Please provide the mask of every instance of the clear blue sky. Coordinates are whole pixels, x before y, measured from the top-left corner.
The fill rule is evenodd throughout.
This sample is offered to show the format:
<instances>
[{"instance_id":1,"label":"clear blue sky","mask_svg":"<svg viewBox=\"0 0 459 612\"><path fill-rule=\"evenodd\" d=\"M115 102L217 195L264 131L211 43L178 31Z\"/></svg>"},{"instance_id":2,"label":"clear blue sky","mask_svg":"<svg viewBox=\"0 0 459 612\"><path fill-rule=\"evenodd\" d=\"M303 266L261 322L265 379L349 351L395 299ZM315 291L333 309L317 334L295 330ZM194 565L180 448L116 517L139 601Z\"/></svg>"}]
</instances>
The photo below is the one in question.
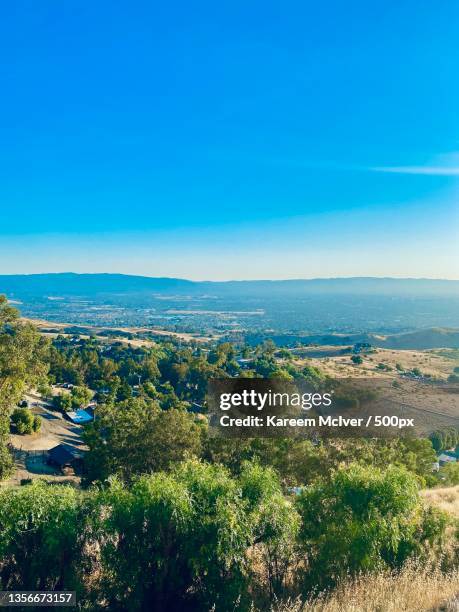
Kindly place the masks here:
<instances>
[{"instance_id":1,"label":"clear blue sky","mask_svg":"<svg viewBox=\"0 0 459 612\"><path fill-rule=\"evenodd\" d=\"M459 5L456 1L388 0L381 2L238 1L224 2L81 1L16 0L3 4L0 26L1 116L0 165L0 272L109 271L194 278L273 278L362 275L420 276L459 278L459 57L458 50Z\"/></svg>"}]
</instances>

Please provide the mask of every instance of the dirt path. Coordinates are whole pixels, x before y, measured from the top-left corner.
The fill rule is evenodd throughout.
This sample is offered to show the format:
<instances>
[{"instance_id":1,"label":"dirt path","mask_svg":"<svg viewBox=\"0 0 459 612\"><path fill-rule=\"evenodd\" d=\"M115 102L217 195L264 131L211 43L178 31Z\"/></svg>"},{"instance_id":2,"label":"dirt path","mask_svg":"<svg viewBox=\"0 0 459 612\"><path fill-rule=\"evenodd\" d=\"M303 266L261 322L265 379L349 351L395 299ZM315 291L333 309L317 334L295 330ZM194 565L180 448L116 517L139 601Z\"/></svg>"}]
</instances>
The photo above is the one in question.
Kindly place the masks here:
<instances>
[{"instance_id":1,"label":"dirt path","mask_svg":"<svg viewBox=\"0 0 459 612\"><path fill-rule=\"evenodd\" d=\"M50 408L38 395L28 393L26 397L33 413L41 417L41 428L39 433L28 435L11 435L10 442L15 462L15 470L13 476L4 483L18 485L24 479L45 478L57 482L66 482L76 484L80 481L79 477L72 475L64 475L59 470L47 465L47 451L56 446L63 443L85 450L81 436L82 427L74 424L64 418L62 414Z\"/></svg>"},{"instance_id":2,"label":"dirt path","mask_svg":"<svg viewBox=\"0 0 459 612\"><path fill-rule=\"evenodd\" d=\"M26 435L11 435L11 443L15 448L26 451L47 450L61 443L65 443L74 446L82 446L81 436L82 430L81 426L72 423L63 417L61 413L51 409L43 402L39 396L30 394L25 397L32 406L31 411L41 417L41 429L38 434Z\"/></svg>"}]
</instances>

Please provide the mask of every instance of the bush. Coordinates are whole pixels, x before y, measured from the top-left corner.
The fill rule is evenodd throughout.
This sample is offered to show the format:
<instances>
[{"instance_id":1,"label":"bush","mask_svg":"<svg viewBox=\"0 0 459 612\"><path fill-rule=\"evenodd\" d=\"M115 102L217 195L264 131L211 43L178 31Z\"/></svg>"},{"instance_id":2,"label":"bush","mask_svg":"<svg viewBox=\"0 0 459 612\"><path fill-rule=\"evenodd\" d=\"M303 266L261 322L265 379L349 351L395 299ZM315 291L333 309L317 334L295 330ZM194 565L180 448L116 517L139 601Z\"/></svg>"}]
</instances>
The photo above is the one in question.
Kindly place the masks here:
<instances>
[{"instance_id":1,"label":"bush","mask_svg":"<svg viewBox=\"0 0 459 612\"><path fill-rule=\"evenodd\" d=\"M34 418L33 427L33 431L36 433L40 431L41 427L42 419L37 415L35 415Z\"/></svg>"},{"instance_id":2,"label":"bush","mask_svg":"<svg viewBox=\"0 0 459 612\"><path fill-rule=\"evenodd\" d=\"M320 369L314 366L305 366L301 371L301 377L305 379L313 388L317 388L323 383L325 379L325 375L321 371Z\"/></svg>"},{"instance_id":3,"label":"bush","mask_svg":"<svg viewBox=\"0 0 459 612\"><path fill-rule=\"evenodd\" d=\"M15 427L17 433L21 435L27 434L31 434L40 430L41 425L41 421L40 417L31 413L29 409L18 408L13 411L11 418L12 423Z\"/></svg>"},{"instance_id":4,"label":"bush","mask_svg":"<svg viewBox=\"0 0 459 612\"><path fill-rule=\"evenodd\" d=\"M92 516L98 526L102 564L100 568L101 596L111 609L136 610L206 610L211 609L224 610L245 609L248 602L247 580L250 563L247 551L255 544L263 546L263 557L273 571L271 585L273 589L283 578L283 570L294 542L299 519L290 502L282 496L279 483L273 472L252 464L245 465L240 480L232 478L224 467L192 460L179 465L171 472L139 477L129 489L114 480L109 491L103 491L97 496Z\"/></svg>"},{"instance_id":5,"label":"bush","mask_svg":"<svg viewBox=\"0 0 459 612\"><path fill-rule=\"evenodd\" d=\"M85 386L74 386L70 393L61 393L53 397L53 404L56 409L63 412L67 412L81 408L88 404L94 394Z\"/></svg>"},{"instance_id":6,"label":"bush","mask_svg":"<svg viewBox=\"0 0 459 612\"><path fill-rule=\"evenodd\" d=\"M58 410L63 412L67 412L72 410L73 404L71 395L67 393L61 393L53 397L53 406Z\"/></svg>"},{"instance_id":7,"label":"bush","mask_svg":"<svg viewBox=\"0 0 459 612\"><path fill-rule=\"evenodd\" d=\"M346 468L342 468L334 472L328 481L318 481L303 491L297 502L302 521L300 533L300 544L306 559L306 584L327 587L337 584L344 576L388 568L400 568L409 557L422 553L424 541L429 540L433 545L440 541L446 528L447 521L443 513L431 509L425 510L419 496L416 477L402 468L390 467L384 470L354 464Z\"/></svg>"},{"instance_id":8,"label":"bush","mask_svg":"<svg viewBox=\"0 0 459 612\"><path fill-rule=\"evenodd\" d=\"M63 588L75 590L74 576L76 572L75 565L79 550L78 528L82 523L82 517L78 517L78 494L75 489L65 486L55 487L39 482L21 487L0 489L0 547L2 588L6 590L59 590Z\"/></svg>"},{"instance_id":9,"label":"bush","mask_svg":"<svg viewBox=\"0 0 459 612\"><path fill-rule=\"evenodd\" d=\"M335 471L330 478L311 484L295 501L283 495L278 478L272 469L262 467L256 462L243 463L239 477L231 476L226 468L190 459L169 471L138 477L129 486L112 477L106 484L83 492L67 486L52 486L38 481L20 487L0 488L0 576L3 589L50 590L75 590L83 609L92 610L217 610L221 612L249 610L253 595L264 611L269 609L269 602L295 592L303 571L308 572L306 586L330 587L344 576L401 567L406 559L436 545L446 527L445 515L432 509L425 510L419 499L416 479L403 469L376 470L356 465Z\"/></svg>"},{"instance_id":10,"label":"bush","mask_svg":"<svg viewBox=\"0 0 459 612\"><path fill-rule=\"evenodd\" d=\"M442 485L450 486L454 486L459 485L459 463L458 462L454 463L449 463L443 466L440 470L438 474L439 479L442 483Z\"/></svg>"},{"instance_id":11,"label":"bush","mask_svg":"<svg viewBox=\"0 0 459 612\"><path fill-rule=\"evenodd\" d=\"M11 474L13 470L14 462L10 452L6 446L0 444L0 480L7 478Z\"/></svg>"},{"instance_id":12,"label":"bush","mask_svg":"<svg viewBox=\"0 0 459 612\"><path fill-rule=\"evenodd\" d=\"M392 371L392 367L387 364L381 362L377 364L376 368L377 370L386 371Z\"/></svg>"},{"instance_id":13,"label":"bush","mask_svg":"<svg viewBox=\"0 0 459 612\"><path fill-rule=\"evenodd\" d=\"M296 542L300 524L300 518L291 501L284 496L279 485L279 480L273 469L262 467L256 463L246 462L239 478L243 497L247 504L247 516L253 531L252 539L257 543L259 556L257 565L263 574L269 590L269 596L271 600L282 596L287 586L288 579L292 577L291 569L294 565L296 556Z\"/></svg>"},{"instance_id":14,"label":"bush","mask_svg":"<svg viewBox=\"0 0 459 612\"><path fill-rule=\"evenodd\" d=\"M72 405L73 408L83 408L91 400L93 393L85 386L74 386L71 391L71 395Z\"/></svg>"}]
</instances>

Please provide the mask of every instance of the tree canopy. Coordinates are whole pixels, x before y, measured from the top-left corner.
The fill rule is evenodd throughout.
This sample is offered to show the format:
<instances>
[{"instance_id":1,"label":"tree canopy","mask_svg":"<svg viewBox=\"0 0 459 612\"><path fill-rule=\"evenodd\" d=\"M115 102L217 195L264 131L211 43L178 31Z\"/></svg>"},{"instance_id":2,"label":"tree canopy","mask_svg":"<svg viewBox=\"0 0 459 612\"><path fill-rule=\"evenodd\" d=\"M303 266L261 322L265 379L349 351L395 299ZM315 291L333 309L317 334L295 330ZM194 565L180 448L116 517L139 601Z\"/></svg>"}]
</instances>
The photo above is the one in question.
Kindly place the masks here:
<instances>
[{"instance_id":1,"label":"tree canopy","mask_svg":"<svg viewBox=\"0 0 459 612\"><path fill-rule=\"evenodd\" d=\"M49 346L48 342L38 334L34 326L20 320L18 311L10 306L5 296L0 295L0 479L4 478L10 471L12 466L12 461L7 448L10 427L9 422L11 413L28 385L38 384L45 376L48 368L47 357Z\"/></svg>"}]
</instances>

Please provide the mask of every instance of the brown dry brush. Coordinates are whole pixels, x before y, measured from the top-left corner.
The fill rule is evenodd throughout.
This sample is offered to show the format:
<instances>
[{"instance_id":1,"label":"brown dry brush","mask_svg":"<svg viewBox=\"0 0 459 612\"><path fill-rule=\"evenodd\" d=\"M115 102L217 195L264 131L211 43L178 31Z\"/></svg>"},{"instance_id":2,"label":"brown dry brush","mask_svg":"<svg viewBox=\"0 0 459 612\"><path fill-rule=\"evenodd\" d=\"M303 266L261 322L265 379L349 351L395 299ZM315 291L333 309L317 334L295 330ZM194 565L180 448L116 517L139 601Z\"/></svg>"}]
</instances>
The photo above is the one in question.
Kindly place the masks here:
<instances>
[{"instance_id":1,"label":"brown dry brush","mask_svg":"<svg viewBox=\"0 0 459 612\"><path fill-rule=\"evenodd\" d=\"M459 570L455 569L445 573L437 567L423 567L414 562L406 564L400 572L387 571L364 575L342 581L332 592L310 597L306 600L299 597L285 601L276 601L271 608L271 612L427 612L439 611L450 612L459 611Z\"/></svg>"}]
</instances>

